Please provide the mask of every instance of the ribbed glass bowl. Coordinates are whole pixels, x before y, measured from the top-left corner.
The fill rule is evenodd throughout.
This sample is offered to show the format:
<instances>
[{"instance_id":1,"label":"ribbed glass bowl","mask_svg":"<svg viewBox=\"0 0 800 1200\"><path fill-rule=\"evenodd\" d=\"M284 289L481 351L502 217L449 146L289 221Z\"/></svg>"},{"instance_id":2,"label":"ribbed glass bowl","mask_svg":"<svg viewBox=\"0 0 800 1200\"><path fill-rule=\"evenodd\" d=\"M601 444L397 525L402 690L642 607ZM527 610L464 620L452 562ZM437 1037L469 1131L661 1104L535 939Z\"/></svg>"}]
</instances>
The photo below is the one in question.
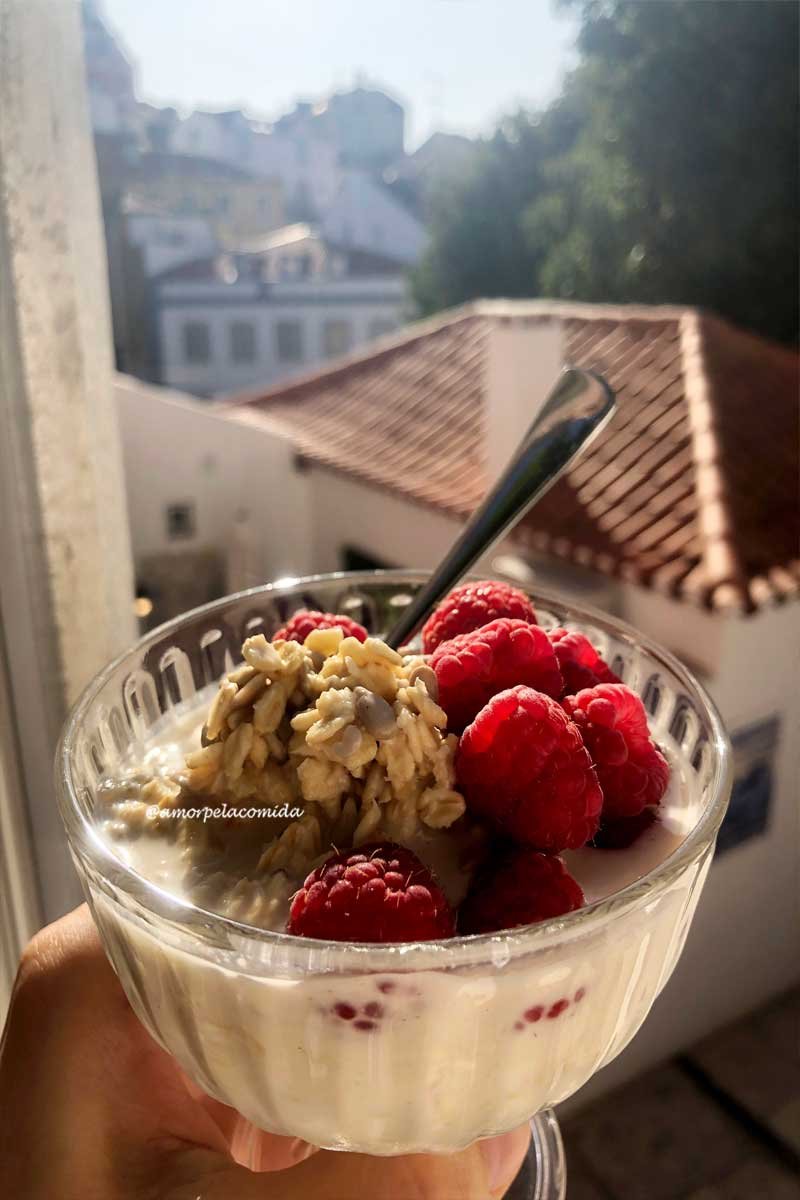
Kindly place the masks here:
<instances>
[{"instance_id":1,"label":"ribbed glass bowl","mask_svg":"<svg viewBox=\"0 0 800 1200\"><path fill-rule=\"evenodd\" d=\"M729 748L718 715L702 688L676 659L620 623L537 591L530 592L543 626L565 625L584 631L623 680L643 697L655 736L669 741L700 814L688 837L656 869L615 894L558 919L505 933L414 944L374 945L321 942L253 928L175 898L128 868L101 835L93 817L98 785L144 746L154 725L212 684L238 661L242 640L257 631L269 635L300 606L348 613L376 634L384 634L426 578L422 573L379 572L315 577L244 592L197 609L154 631L95 678L70 715L57 755L59 799L71 851L108 954L141 1021L199 1085L264 1129L305 1139L319 1146L380 1154L455 1150L481 1137L506 1131L571 1095L631 1040L676 965L704 881L730 788ZM367 1032L335 1016L342 1003L380 1016ZM541 1007L543 1020L525 1024L520 1015Z\"/></svg>"}]
</instances>

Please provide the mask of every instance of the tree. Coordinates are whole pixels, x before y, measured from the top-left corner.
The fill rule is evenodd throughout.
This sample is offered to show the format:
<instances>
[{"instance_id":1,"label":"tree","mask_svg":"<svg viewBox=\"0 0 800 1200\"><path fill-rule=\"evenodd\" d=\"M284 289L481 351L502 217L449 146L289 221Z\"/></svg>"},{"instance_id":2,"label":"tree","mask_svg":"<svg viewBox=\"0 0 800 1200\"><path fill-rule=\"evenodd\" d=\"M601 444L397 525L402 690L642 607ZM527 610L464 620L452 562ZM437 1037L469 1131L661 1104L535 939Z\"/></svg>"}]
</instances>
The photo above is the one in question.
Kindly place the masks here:
<instances>
[{"instance_id":1,"label":"tree","mask_svg":"<svg viewBox=\"0 0 800 1200\"><path fill-rule=\"evenodd\" d=\"M537 161L524 211L506 214L522 244L518 267L527 273L523 288L515 275L516 293L605 301L690 304L708 307L761 333L789 342L796 340L798 321L798 5L788 0L566 0L581 10L580 65L568 80L559 107L569 110L578 127L568 146ZM494 274L485 279L473 273L469 288L448 300L503 290ZM437 264L436 230L428 270ZM450 245L450 258L457 258L457 247ZM489 180L482 187L491 196Z\"/></svg>"},{"instance_id":2,"label":"tree","mask_svg":"<svg viewBox=\"0 0 800 1200\"><path fill-rule=\"evenodd\" d=\"M523 221L527 208L544 187L543 171L551 156L565 152L577 135L579 123L566 102L539 118L521 111L503 122L491 138L479 145L468 167L459 179L450 178L430 199L430 249L413 276L414 295L423 312L431 312L475 297L530 296L542 254L527 237Z\"/></svg>"}]
</instances>

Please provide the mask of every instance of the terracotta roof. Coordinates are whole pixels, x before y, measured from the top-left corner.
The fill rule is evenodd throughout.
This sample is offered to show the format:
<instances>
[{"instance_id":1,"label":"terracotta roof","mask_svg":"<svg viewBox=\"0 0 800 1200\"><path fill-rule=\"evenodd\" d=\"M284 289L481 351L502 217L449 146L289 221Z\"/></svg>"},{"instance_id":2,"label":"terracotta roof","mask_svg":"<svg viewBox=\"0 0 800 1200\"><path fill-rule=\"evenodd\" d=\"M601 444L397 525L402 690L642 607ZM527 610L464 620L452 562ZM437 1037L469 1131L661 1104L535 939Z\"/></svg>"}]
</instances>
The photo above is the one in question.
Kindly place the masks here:
<instances>
[{"instance_id":1,"label":"terracotta roof","mask_svg":"<svg viewBox=\"0 0 800 1200\"><path fill-rule=\"evenodd\" d=\"M261 423L292 439L304 457L461 518L471 512L485 492L485 360L491 323L514 318L563 321L567 362L602 371L618 395L618 407L608 427L517 528L516 537L532 548L714 608L750 611L800 592L800 507L798 503L798 359L795 354L742 331L713 316L690 309L501 301L472 304L414 326L326 369L262 393L228 398L236 418ZM353 453L354 430L358 429L358 456Z\"/></svg>"}]
</instances>

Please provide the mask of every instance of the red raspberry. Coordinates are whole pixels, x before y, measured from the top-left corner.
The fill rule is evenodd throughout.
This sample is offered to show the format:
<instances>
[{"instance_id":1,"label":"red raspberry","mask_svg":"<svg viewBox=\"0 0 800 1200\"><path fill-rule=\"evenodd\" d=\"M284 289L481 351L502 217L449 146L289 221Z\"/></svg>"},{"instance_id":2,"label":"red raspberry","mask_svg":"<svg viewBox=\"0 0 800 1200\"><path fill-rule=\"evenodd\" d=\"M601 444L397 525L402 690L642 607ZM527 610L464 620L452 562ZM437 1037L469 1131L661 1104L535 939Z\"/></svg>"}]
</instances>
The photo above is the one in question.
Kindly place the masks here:
<instances>
[{"instance_id":1,"label":"red raspberry","mask_svg":"<svg viewBox=\"0 0 800 1200\"><path fill-rule=\"evenodd\" d=\"M451 937L455 929L454 915L443 893L431 873L410 850L393 843L363 845L359 851L349 850L335 854L310 873L292 900L286 932L302 936L339 941L385 942L409 942Z\"/></svg>"},{"instance_id":2,"label":"red raspberry","mask_svg":"<svg viewBox=\"0 0 800 1200\"><path fill-rule=\"evenodd\" d=\"M432 653L439 644L461 634L483 626L501 617L520 619L532 624L537 624L535 611L530 600L524 592L508 584L497 581L467 583L451 591L434 611L422 629L422 644L425 653Z\"/></svg>"},{"instance_id":3,"label":"red raspberry","mask_svg":"<svg viewBox=\"0 0 800 1200\"><path fill-rule=\"evenodd\" d=\"M548 635L553 646L563 677L563 695L572 695L583 689L593 687L600 683L617 683L621 682L600 656L590 641L583 633L557 628L549 631Z\"/></svg>"},{"instance_id":4,"label":"red raspberry","mask_svg":"<svg viewBox=\"0 0 800 1200\"><path fill-rule=\"evenodd\" d=\"M555 700L526 686L516 686L494 697L464 732L457 751L456 771L459 784L471 811L517 841L545 852L581 847L597 831L603 798L597 776L578 728Z\"/></svg>"},{"instance_id":5,"label":"red raspberry","mask_svg":"<svg viewBox=\"0 0 800 1200\"><path fill-rule=\"evenodd\" d=\"M459 932L466 934L486 933L554 918L583 906L584 898L581 888L567 870L562 860L555 856L542 854L526 847L513 847L498 859L490 861L478 874L468 895L459 910L458 919Z\"/></svg>"},{"instance_id":6,"label":"red raspberry","mask_svg":"<svg viewBox=\"0 0 800 1200\"><path fill-rule=\"evenodd\" d=\"M545 631L538 626L518 619L501 618L482 627L455 637L439 646L433 653L430 664L435 672L439 686L439 703L448 716L448 729L460 733L495 694L521 683L554 697L561 696L562 680L555 654Z\"/></svg>"},{"instance_id":7,"label":"red raspberry","mask_svg":"<svg viewBox=\"0 0 800 1200\"><path fill-rule=\"evenodd\" d=\"M308 635L316 629L329 629L337 627L341 628L345 636L351 636L363 643L368 636L365 628L347 616L304 609L296 612L291 616L285 625L273 634L272 641L283 640L290 640L303 643Z\"/></svg>"},{"instance_id":8,"label":"red raspberry","mask_svg":"<svg viewBox=\"0 0 800 1200\"><path fill-rule=\"evenodd\" d=\"M661 752L651 739L645 709L638 695L622 684L602 684L565 698L562 705L579 728L596 767L604 797L603 819L612 820L636 816L646 808L658 805L666 789L669 778L669 766Z\"/></svg>"}]
</instances>

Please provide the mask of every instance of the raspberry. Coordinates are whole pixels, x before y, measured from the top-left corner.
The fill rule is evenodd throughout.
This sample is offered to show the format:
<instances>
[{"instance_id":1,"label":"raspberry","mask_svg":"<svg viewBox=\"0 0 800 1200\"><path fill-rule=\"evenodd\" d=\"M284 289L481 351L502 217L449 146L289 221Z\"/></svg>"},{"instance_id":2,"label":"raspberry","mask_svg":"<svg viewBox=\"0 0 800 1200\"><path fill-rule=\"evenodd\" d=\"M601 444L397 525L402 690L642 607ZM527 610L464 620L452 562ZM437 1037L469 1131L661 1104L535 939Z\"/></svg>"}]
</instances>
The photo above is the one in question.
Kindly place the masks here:
<instances>
[{"instance_id":1,"label":"raspberry","mask_svg":"<svg viewBox=\"0 0 800 1200\"><path fill-rule=\"evenodd\" d=\"M617 683L621 682L600 656L588 638L583 633L557 628L549 631L548 635L553 646L563 677L563 695L572 695L583 689L593 687L601 683Z\"/></svg>"},{"instance_id":2,"label":"raspberry","mask_svg":"<svg viewBox=\"0 0 800 1200\"><path fill-rule=\"evenodd\" d=\"M469 809L517 841L545 852L581 847L597 831L603 798L597 776L578 728L555 700L526 686L516 686L493 697L462 735L456 757L456 775Z\"/></svg>"},{"instance_id":3,"label":"raspberry","mask_svg":"<svg viewBox=\"0 0 800 1200\"><path fill-rule=\"evenodd\" d=\"M306 637L314 630L319 629L341 628L345 636L351 636L363 643L367 637L367 631L363 626L344 615L302 609L295 612L285 625L274 633L272 637L273 642L278 640L304 642Z\"/></svg>"},{"instance_id":4,"label":"raspberry","mask_svg":"<svg viewBox=\"0 0 800 1200\"><path fill-rule=\"evenodd\" d=\"M467 583L453 590L434 611L422 629L422 644L425 653L432 653L438 645L458 635L483 626L501 617L520 619L532 624L537 624L535 611L531 602L524 592L505 583L497 581L486 581L477 583Z\"/></svg>"},{"instance_id":5,"label":"raspberry","mask_svg":"<svg viewBox=\"0 0 800 1200\"><path fill-rule=\"evenodd\" d=\"M523 620L500 618L480 628L457 636L437 647L429 663L435 672L439 686L439 703L448 716L448 729L460 733L495 694L521 683L554 697L561 696L562 680L554 650L544 630Z\"/></svg>"},{"instance_id":6,"label":"raspberry","mask_svg":"<svg viewBox=\"0 0 800 1200\"><path fill-rule=\"evenodd\" d=\"M580 907L585 902L582 890L569 873L560 857L542 854L526 847L514 847L499 858L490 862L479 872L469 893L459 910L458 919L459 932L467 934L487 933L554 918Z\"/></svg>"},{"instance_id":7,"label":"raspberry","mask_svg":"<svg viewBox=\"0 0 800 1200\"><path fill-rule=\"evenodd\" d=\"M286 932L302 936L340 941L385 942L409 942L451 937L454 933L454 916L443 893L432 875L411 851L393 843L363 845L359 851L349 850L335 854L310 873L292 900Z\"/></svg>"},{"instance_id":8,"label":"raspberry","mask_svg":"<svg viewBox=\"0 0 800 1200\"><path fill-rule=\"evenodd\" d=\"M658 805L666 789L669 778L669 767L663 755L651 739L645 709L638 695L622 684L602 684L563 699L564 708L579 728L596 767L604 797L603 819L612 820L637 816L646 808Z\"/></svg>"}]
</instances>

